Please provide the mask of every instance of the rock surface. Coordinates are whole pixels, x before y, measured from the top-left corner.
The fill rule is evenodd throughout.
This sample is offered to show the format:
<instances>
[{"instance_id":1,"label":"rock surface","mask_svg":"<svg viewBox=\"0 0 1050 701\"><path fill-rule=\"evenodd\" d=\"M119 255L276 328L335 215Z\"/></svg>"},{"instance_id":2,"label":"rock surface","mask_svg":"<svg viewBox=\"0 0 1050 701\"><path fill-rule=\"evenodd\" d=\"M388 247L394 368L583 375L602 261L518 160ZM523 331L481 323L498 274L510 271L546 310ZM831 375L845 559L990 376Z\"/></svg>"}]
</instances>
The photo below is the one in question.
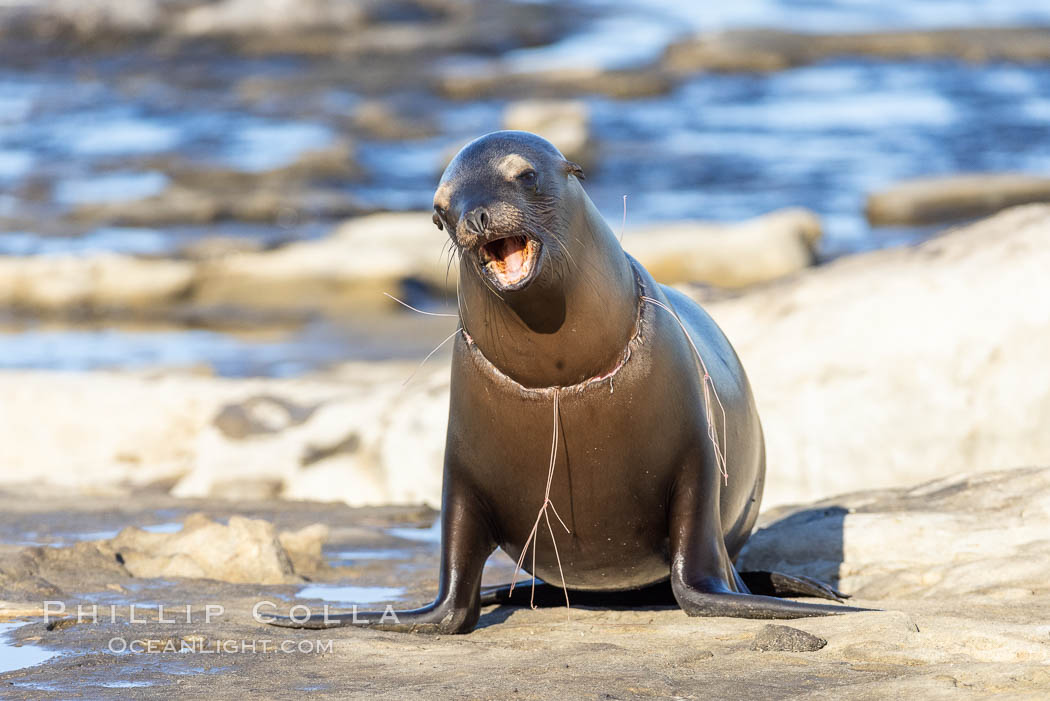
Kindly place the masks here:
<instances>
[{"instance_id":1,"label":"rock surface","mask_svg":"<svg viewBox=\"0 0 1050 701\"><path fill-rule=\"evenodd\" d=\"M433 227L430 213L375 214L350 220L322 240L295 243L270 251L230 255L200 269L193 296L199 304L247 306L252 308L352 310L396 308L396 303L382 296L383 291L396 295L407 280L422 284L437 294L455 295L456 270L449 271L448 260L436 254L447 237ZM821 234L818 218L806 210L788 209L738 224L691 222L656 226L632 232L625 239L626 248L648 266L651 262L656 278L670 282L699 281L734 287L771 280L812 264L812 248Z\"/></svg>"},{"instance_id":2,"label":"rock surface","mask_svg":"<svg viewBox=\"0 0 1050 701\"><path fill-rule=\"evenodd\" d=\"M160 192L144 198L77 205L69 214L70 219L83 223L141 226L198 225L230 220L288 225L298 219L315 219L326 220L359 215L366 211L350 193L332 183L359 180L364 172L356 159L354 144L345 139L334 138L326 144L303 151L291 163L258 172L203 165L174 156L155 156L142 161L147 166L165 172L172 182Z\"/></svg>"},{"instance_id":3,"label":"rock surface","mask_svg":"<svg viewBox=\"0 0 1050 701\"><path fill-rule=\"evenodd\" d=\"M735 225L720 225L703 222L670 222L643 229L630 229L625 234L623 244L626 250L637 258L657 280L665 284L698 282L724 288L734 289L774 280L801 271L814 263L814 250L822 234L819 218L810 211L802 209L785 209Z\"/></svg>"},{"instance_id":4,"label":"rock surface","mask_svg":"<svg viewBox=\"0 0 1050 701\"><path fill-rule=\"evenodd\" d=\"M187 260L144 259L118 254L71 256L0 257L0 304L39 314L91 314L99 317L132 311L164 319L190 308L221 310L250 309L266 314L374 313L401 309L381 292L400 296L405 286L423 286L436 296L454 296L457 276L453 261L438 253L448 238L434 228L428 212L374 214L350 219L325 238L292 243L270 250L254 250L242 240L207 241L187 251ZM821 229L818 218L808 210L786 209L740 223L676 222L631 230L625 237L625 247L665 283L700 282L732 289L768 281L810 266ZM174 213L166 205L146 200L112 205L141 225L171 216L193 219L201 199L187 194L187 209ZM294 208L282 209L281 198L271 200L258 191L256 205L262 218L306 211ZM218 210L205 203L201 221L208 221ZM160 197L171 205L170 192ZM116 209L102 218L114 218Z\"/></svg>"},{"instance_id":5,"label":"rock surface","mask_svg":"<svg viewBox=\"0 0 1050 701\"><path fill-rule=\"evenodd\" d=\"M356 128L377 139L392 140L408 140L434 137L440 133L436 124L425 116L407 115L401 114L393 104L377 99L369 99L354 107L351 122Z\"/></svg>"},{"instance_id":6,"label":"rock surface","mask_svg":"<svg viewBox=\"0 0 1050 701\"><path fill-rule=\"evenodd\" d=\"M497 48L553 40L560 17L554 13L495 2L403 0L393 4L381 2L347 2L340 0L218 0L211 2L156 0L24 0L0 6L0 35L47 40L59 36L76 38L72 48L105 44L105 40L144 41L160 38L169 50L204 39L224 39L248 53L294 53L307 55L377 53L385 55L414 52L462 50L491 51Z\"/></svg>"},{"instance_id":7,"label":"rock surface","mask_svg":"<svg viewBox=\"0 0 1050 701\"><path fill-rule=\"evenodd\" d=\"M279 539L272 525L262 520L231 516L228 525L218 524L199 513L187 518L178 533L155 533L132 527L124 529L117 537L104 544L112 550L131 576L139 578L174 577L203 578L230 582L276 584L298 581L290 558L283 544L300 544L303 535L296 534ZM308 550L311 544L302 543Z\"/></svg>"},{"instance_id":8,"label":"rock surface","mask_svg":"<svg viewBox=\"0 0 1050 701\"><path fill-rule=\"evenodd\" d=\"M114 308L140 309L173 303L179 298L189 292L195 276L194 265L183 261L161 260L142 260L118 254L101 254L87 257L67 256L18 258L0 256L0 304L9 307L46 311L91 310L102 312Z\"/></svg>"},{"instance_id":9,"label":"rock surface","mask_svg":"<svg viewBox=\"0 0 1050 701\"><path fill-rule=\"evenodd\" d=\"M435 507L440 504L441 474L448 406L448 369L438 364L415 373L411 363L376 367L363 364L350 371L350 380L333 386L331 382L302 383L295 393L284 392L281 383L269 386L287 396L297 397L299 411L310 411L309 420L280 423L241 438L214 424L200 431L186 470L172 491L179 496L235 495L252 484L273 478L279 486L275 493L285 498L344 502L352 505L425 502ZM234 384L227 387L232 399L244 392ZM256 394L240 401L250 404L258 400Z\"/></svg>"},{"instance_id":10,"label":"rock surface","mask_svg":"<svg viewBox=\"0 0 1050 701\"><path fill-rule=\"evenodd\" d=\"M503 125L504 129L527 131L535 133L556 144L565 157L583 167L585 171L589 170L595 162L595 144L591 131L589 110L585 102L577 100L522 100L509 104L504 112Z\"/></svg>"},{"instance_id":11,"label":"rock surface","mask_svg":"<svg viewBox=\"0 0 1050 701\"><path fill-rule=\"evenodd\" d=\"M448 98L466 100L500 97L515 98L525 95L547 98L565 99L583 94L597 94L619 99L636 99L667 94L673 89L674 81L668 73L658 68L607 70L595 67L576 67L528 72L520 72L498 60L472 62L465 67L444 68L436 77L436 88Z\"/></svg>"},{"instance_id":12,"label":"rock surface","mask_svg":"<svg viewBox=\"0 0 1050 701\"><path fill-rule=\"evenodd\" d=\"M195 297L202 304L221 304L265 308L351 309L394 307L395 303L381 295L383 291L397 295L404 280L410 278L420 281L435 289L445 291L446 265L437 253L446 237L434 228L430 214L414 213L378 214L349 220L325 239L295 243L267 252L236 254L217 261L201 269ZM451 290L455 290L455 273L449 275Z\"/></svg>"},{"instance_id":13,"label":"rock surface","mask_svg":"<svg viewBox=\"0 0 1050 701\"><path fill-rule=\"evenodd\" d=\"M37 566L62 592L44 598L68 604L65 618L42 621L40 605L8 597L0 609L31 618L11 635L14 641L63 653L38 666L0 673L0 689L48 697L99 696L118 684L185 696L242 699L245 688L274 697L309 690L339 697L397 698L434 693L457 698L599 698L738 697L758 689L768 698L1045 698L1050 691L1050 629L1043 614L1049 604L1050 468L974 474L901 490L859 493L804 507L780 522L772 513L744 558L758 567L786 562L811 574L837 560L858 586L853 603L882 611L790 621L790 627L743 619L691 619L674 607L637 609L577 608L520 608L484 608L478 629L466 636L401 635L351 627L324 631L275 630L252 619L252 607L262 601L320 607L288 585L231 584L207 580L129 579L114 562L106 573L84 565L97 562L92 543L27 550L51 552ZM342 547L352 547L348 538L378 538L383 521L375 511L274 502L226 507L247 518L267 517L286 525L321 515ZM112 497L75 501L62 495L0 493L0 530L22 524L90 523L98 510L114 514ZM321 581L340 586L406 586L409 593L395 604L407 608L434 596L438 544L429 543L424 561L393 557L334 581L330 570ZM159 509L178 509L179 502L163 495L141 493L123 498L125 518L140 519ZM112 654L109 646L132 638L156 646L152 654ZM916 579L894 574L912 566L917 578L938 571L946 585L922 592ZM100 620L75 620L76 603L102 601ZM0 573L26 551L0 550ZM844 515L838 524L809 515L833 509ZM218 515L224 505L204 501L191 504ZM223 612L206 620L204 605L223 606ZM827 532L845 534L845 551ZM1002 543L1004 548L972 547L973 542Z\"/></svg>"},{"instance_id":14,"label":"rock surface","mask_svg":"<svg viewBox=\"0 0 1050 701\"><path fill-rule=\"evenodd\" d=\"M1045 463L1050 457L1050 377L1042 349L1050 345L1050 308L1032 301L1050 299L1050 207L1034 205L1012 210L914 248L879 252L838 261L751 292L705 305L728 334L747 368L766 434L768 473L764 501L767 507L861 489L888 487L968 470ZM448 400L448 368L437 356L415 374L415 363L359 363L332 375L300 380L230 380L172 375L3 373L4 401L0 407L0 483L37 481L86 489L119 483L170 485L181 496L281 495L292 498L346 500L349 504L438 502Z\"/></svg>"},{"instance_id":15,"label":"rock surface","mask_svg":"<svg viewBox=\"0 0 1050 701\"><path fill-rule=\"evenodd\" d=\"M768 624L762 628L756 636L751 646L751 650L768 651L810 652L822 649L827 645L827 640L798 629L782 625Z\"/></svg>"},{"instance_id":16,"label":"rock surface","mask_svg":"<svg viewBox=\"0 0 1050 701\"><path fill-rule=\"evenodd\" d=\"M972 601L1024 602L1034 597L1050 597L1050 581L1044 574L1050 560L1050 468L1019 468L1010 470L954 475L909 488L851 493L802 507L765 513L762 520L772 525L753 533L738 562L742 569L774 570L822 579L863 600L946 599L969 597Z\"/></svg>"},{"instance_id":17,"label":"rock surface","mask_svg":"<svg viewBox=\"0 0 1050 701\"><path fill-rule=\"evenodd\" d=\"M1050 202L1050 179L1022 174L973 174L917 179L898 183L887 189L870 194L867 199L866 214L872 226L919 225L956 221L991 214L1007 207L1038 202Z\"/></svg>"},{"instance_id":18,"label":"rock surface","mask_svg":"<svg viewBox=\"0 0 1050 701\"><path fill-rule=\"evenodd\" d=\"M1006 61L1025 62L1050 60L1050 30L1038 27L983 27L919 31L897 31L851 34L817 34L761 29L728 31L703 35L677 42L667 49L662 64L675 75L703 70L728 71L773 71L815 62L835 56L866 56L895 59L957 58L974 62Z\"/></svg>"},{"instance_id":19,"label":"rock surface","mask_svg":"<svg viewBox=\"0 0 1050 701\"><path fill-rule=\"evenodd\" d=\"M183 496L220 496L237 499L277 496L339 501L355 504L439 502L442 458L447 410L448 370L439 365L421 370L407 387L402 386L416 366L412 364L365 364L348 366L342 379L290 380L226 380L180 375L147 376L112 373L2 373L5 400L0 406L0 483L64 486L91 493L115 484L158 485Z\"/></svg>"},{"instance_id":20,"label":"rock surface","mask_svg":"<svg viewBox=\"0 0 1050 701\"><path fill-rule=\"evenodd\" d=\"M1050 371L1040 349L1050 347L1050 306L1035 301L1050 299L1050 206L1032 205L1016 208L912 248L889 250L847 258L742 296L706 305L736 348L749 375L766 435L768 473L765 504L772 505L858 489L886 487L973 469L1041 464L1050 460L1050 392Z\"/></svg>"}]
</instances>

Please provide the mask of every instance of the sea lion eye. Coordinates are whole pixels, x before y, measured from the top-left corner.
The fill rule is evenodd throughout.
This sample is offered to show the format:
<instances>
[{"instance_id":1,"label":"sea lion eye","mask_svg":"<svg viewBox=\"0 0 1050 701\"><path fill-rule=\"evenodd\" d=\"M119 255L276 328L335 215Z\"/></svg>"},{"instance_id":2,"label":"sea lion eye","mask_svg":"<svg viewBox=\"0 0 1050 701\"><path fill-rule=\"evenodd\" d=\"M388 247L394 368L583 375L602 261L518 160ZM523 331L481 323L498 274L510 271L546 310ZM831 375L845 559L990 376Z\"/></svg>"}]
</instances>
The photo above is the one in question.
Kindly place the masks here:
<instances>
[{"instance_id":1,"label":"sea lion eye","mask_svg":"<svg viewBox=\"0 0 1050 701\"><path fill-rule=\"evenodd\" d=\"M537 180L537 174L535 170L531 169L527 169L518 175L517 178L521 183L527 187L534 187Z\"/></svg>"},{"instance_id":2,"label":"sea lion eye","mask_svg":"<svg viewBox=\"0 0 1050 701\"><path fill-rule=\"evenodd\" d=\"M435 213L432 218L432 220L439 230L444 230L443 220L445 213L445 209L437 205L434 206Z\"/></svg>"}]
</instances>

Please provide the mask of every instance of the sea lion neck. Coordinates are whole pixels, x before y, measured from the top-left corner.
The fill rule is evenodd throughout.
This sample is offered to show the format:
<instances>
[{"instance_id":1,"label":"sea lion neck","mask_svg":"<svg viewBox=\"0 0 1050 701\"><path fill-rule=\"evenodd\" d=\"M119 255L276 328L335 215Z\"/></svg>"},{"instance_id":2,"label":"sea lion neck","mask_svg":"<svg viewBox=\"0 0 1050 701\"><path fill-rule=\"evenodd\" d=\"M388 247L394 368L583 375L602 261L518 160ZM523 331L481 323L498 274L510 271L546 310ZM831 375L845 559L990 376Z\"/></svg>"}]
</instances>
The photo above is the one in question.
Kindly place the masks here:
<instances>
[{"instance_id":1,"label":"sea lion neck","mask_svg":"<svg viewBox=\"0 0 1050 701\"><path fill-rule=\"evenodd\" d=\"M523 386L533 388L572 385L600 375L615 367L635 330L639 302L633 270L621 246L575 178L571 178L559 203L566 231L557 232L559 241L547 241L546 269L534 283L522 290L495 293L469 264L460 266L459 306L462 324L484 356L499 370Z\"/></svg>"}]
</instances>

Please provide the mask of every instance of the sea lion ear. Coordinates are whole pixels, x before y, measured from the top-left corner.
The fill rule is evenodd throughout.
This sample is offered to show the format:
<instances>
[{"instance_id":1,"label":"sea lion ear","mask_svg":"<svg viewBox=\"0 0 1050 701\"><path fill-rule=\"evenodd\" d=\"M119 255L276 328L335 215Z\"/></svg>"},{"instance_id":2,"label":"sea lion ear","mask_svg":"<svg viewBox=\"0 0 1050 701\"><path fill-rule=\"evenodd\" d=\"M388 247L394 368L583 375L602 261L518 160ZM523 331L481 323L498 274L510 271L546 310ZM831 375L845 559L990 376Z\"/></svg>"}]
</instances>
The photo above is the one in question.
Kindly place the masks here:
<instances>
[{"instance_id":1,"label":"sea lion ear","mask_svg":"<svg viewBox=\"0 0 1050 701\"><path fill-rule=\"evenodd\" d=\"M580 180L585 180L585 175L581 166L573 162L567 160L563 162L567 174L571 174L575 176Z\"/></svg>"},{"instance_id":2,"label":"sea lion ear","mask_svg":"<svg viewBox=\"0 0 1050 701\"><path fill-rule=\"evenodd\" d=\"M445 230L441 219L437 213L435 212L432 217L432 220L439 230Z\"/></svg>"}]
</instances>

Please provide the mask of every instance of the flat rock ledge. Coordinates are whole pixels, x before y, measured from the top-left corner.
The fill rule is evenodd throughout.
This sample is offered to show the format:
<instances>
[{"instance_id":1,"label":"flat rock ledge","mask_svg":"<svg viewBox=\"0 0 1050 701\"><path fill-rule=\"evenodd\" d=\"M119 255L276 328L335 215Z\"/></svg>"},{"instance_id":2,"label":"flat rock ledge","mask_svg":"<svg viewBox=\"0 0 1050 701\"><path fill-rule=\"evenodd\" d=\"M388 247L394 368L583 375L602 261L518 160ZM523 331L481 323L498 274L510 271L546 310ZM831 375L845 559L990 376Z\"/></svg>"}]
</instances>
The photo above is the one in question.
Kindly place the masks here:
<instances>
[{"instance_id":1,"label":"flat rock ledge","mask_svg":"<svg viewBox=\"0 0 1050 701\"><path fill-rule=\"evenodd\" d=\"M674 76L702 70L717 71L775 71L816 62L836 56L861 56L900 60L954 58L976 63L1003 61L1026 63L1042 62L1050 59L1050 29L1043 27L982 27L952 29L833 34L820 34L762 29L734 30L704 34L677 42L667 49L662 62L663 67Z\"/></svg>"},{"instance_id":2,"label":"flat rock ledge","mask_svg":"<svg viewBox=\"0 0 1050 701\"><path fill-rule=\"evenodd\" d=\"M77 623L71 616L49 624L35 617L13 633L15 641L63 653L41 665L0 674L0 686L17 692L43 684L51 695L67 697L80 690L96 694L116 683L220 699L242 698L246 682L256 694L283 695L305 688L335 696L390 699L434 693L451 698L736 698L759 689L766 698L980 698L1043 699L1050 693L1050 628L1043 613L1050 604L1050 468L1031 468L962 476L905 489L862 492L776 514L745 555L745 567L790 565L808 571L841 572L841 584L853 589L855 605L880 610L782 623L726 618L690 618L674 607L641 609L486 607L476 631L464 636L401 635L351 627L324 631L278 631L251 619L252 604L289 588L254 585L211 585L205 580L133 580L149 587L150 602L197 602L195 620L165 623L160 616L118 605L115 621ZM36 571L71 593L84 575L76 566L77 548L56 548ZM436 543L425 567L401 569L400 584L416 593L396 606L410 606L432 597L436 574ZM208 647L226 640L257 644L253 654L166 654L165 644ZM105 654L109 641L129 634L157 645L153 655ZM124 572L97 567L90 573L94 585L109 580L116 591L137 592ZM259 654L263 640L292 641L293 654ZM25 616L40 616L32 604L9 600L0 609ZM226 606L223 615L205 624L202 601ZM278 519L286 518L277 502L261 506ZM0 572L9 569L9 560L0 553ZM33 507L46 509L47 496ZM390 559L380 569L399 567ZM292 595L286 605L303 601Z\"/></svg>"},{"instance_id":3,"label":"flat rock ledge","mask_svg":"<svg viewBox=\"0 0 1050 701\"><path fill-rule=\"evenodd\" d=\"M1016 173L970 174L916 179L899 182L888 188L869 194L866 204L866 216L873 226L895 226L924 225L964 220L988 215L1010 206L1050 201L1050 178Z\"/></svg>"},{"instance_id":4,"label":"flat rock ledge","mask_svg":"<svg viewBox=\"0 0 1050 701\"><path fill-rule=\"evenodd\" d=\"M706 306L731 339L749 373L766 436L768 471L764 503L768 507L862 489L888 487L980 469L1045 463L1050 453L1050 371L1043 349L1050 347L1050 307L1034 302L1050 298L1050 207L1030 204L916 246L847 258ZM37 481L54 486L88 490L123 484L160 486L180 496L254 496L341 501L351 504L439 503L449 386L447 357L436 356L419 370L416 362L350 364L328 374L308 378L235 380L170 373L64 373L15 371L2 373L5 400L0 405L0 484Z\"/></svg>"},{"instance_id":5,"label":"flat rock ledge","mask_svg":"<svg viewBox=\"0 0 1050 701\"><path fill-rule=\"evenodd\" d=\"M243 309L280 313L373 313L400 309L381 292L399 295L406 285L423 286L436 296L454 295L457 273L440 254L447 237L435 230L429 212L375 214L348 220L323 239L293 243L266 251L231 250L188 260L143 259L117 254L78 256L0 257L0 303L26 312L108 314L127 312L158 314L185 307ZM791 275L813 264L815 248L822 234L818 216L803 209L786 209L734 225L686 220L627 232L625 247L665 283L696 282L735 289Z\"/></svg>"}]
</instances>

